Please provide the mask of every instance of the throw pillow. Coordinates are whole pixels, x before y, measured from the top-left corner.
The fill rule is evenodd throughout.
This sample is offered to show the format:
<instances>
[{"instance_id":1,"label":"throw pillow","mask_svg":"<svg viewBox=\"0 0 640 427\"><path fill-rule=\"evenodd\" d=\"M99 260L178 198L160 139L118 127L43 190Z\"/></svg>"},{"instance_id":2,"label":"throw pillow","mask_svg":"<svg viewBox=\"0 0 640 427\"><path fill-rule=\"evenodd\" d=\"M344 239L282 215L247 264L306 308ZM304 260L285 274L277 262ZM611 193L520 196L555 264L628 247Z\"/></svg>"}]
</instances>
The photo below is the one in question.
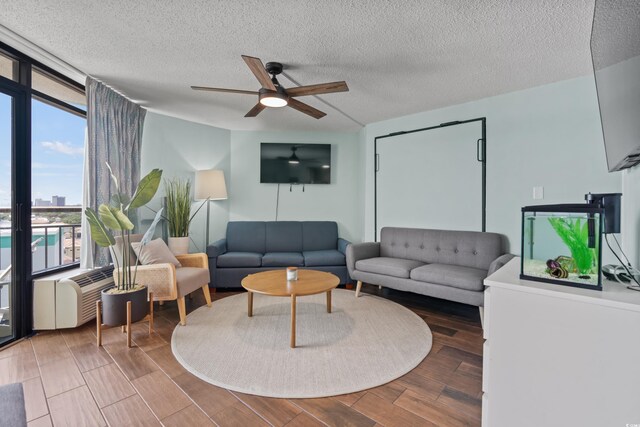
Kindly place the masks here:
<instances>
[{"instance_id":1,"label":"throw pillow","mask_svg":"<svg viewBox=\"0 0 640 427\"><path fill-rule=\"evenodd\" d=\"M158 238L158 239L153 240L144 246L139 242L130 243L141 264L146 265L168 263L174 264L176 268L182 267L181 263L180 263L162 239Z\"/></svg>"}]
</instances>

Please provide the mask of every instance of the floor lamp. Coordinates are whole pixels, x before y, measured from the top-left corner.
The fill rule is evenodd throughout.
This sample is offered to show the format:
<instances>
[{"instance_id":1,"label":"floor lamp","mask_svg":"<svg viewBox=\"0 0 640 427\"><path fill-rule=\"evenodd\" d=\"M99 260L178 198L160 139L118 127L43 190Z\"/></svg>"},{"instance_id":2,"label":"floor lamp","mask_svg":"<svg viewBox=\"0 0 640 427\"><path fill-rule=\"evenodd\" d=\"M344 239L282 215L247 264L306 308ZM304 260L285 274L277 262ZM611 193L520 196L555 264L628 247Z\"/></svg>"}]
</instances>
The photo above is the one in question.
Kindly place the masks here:
<instances>
[{"instance_id":1,"label":"floor lamp","mask_svg":"<svg viewBox=\"0 0 640 427\"><path fill-rule=\"evenodd\" d=\"M206 240L205 253L209 243L210 208L210 201L215 200L225 200L228 198L227 193L224 172L221 170L211 169L213 170L201 170L196 172L195 181L195 199L206 200L207 206L206 235Z\"/></svg>"}]
</instances>

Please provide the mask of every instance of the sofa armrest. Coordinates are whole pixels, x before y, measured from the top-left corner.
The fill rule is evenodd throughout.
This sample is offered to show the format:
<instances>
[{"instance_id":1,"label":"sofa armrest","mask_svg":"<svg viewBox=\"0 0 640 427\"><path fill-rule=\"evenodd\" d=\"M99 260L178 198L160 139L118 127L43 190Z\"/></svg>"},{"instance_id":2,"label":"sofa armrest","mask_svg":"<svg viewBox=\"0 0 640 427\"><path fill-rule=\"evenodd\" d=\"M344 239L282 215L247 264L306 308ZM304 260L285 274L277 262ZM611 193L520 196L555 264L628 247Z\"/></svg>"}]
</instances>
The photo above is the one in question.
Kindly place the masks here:
<instances>
[{"instance_id":1,"label":"sofa armrest","mask_svg":"<svg viewBox=\"0 0 640 427\"><path fill-rule=\"evenodd\" d=\"M356 261L363 259L378 257L380 256L380 242L365 242L367 243L352 244L348 245L346 252L346 257L347 267L350 274L355 270L355 265Z\"/></svg>"},{"instance_id":2,"label":"sofa armrest","mask_svg":"<svg viewBox=\"0 0 640 427\"><path fill-rule=\"evenodd\" d=\"M352 243L347 240L342 238L338 238L338 243L337 248L339 252L346 255L346 253L347 247Z\"/></svg>"},{"instance_id":3,"label":"sofa armrest","mask_svg":"<svg viewBox=\"0 0 640 427\"><path fill-rule=\"evenodd\" d=\"M208 269L208 258L206 254L202 253L195 253L191 254L176 255L176 257L183 267L187 267L206 268Z\"/></svg>"},{"instance_id":4,"label":"sofa armrest","mask_svg":"<svg viewBox=\"0 0 640 427\"><path fill-rule=\"evenodd\" d=\"M489 267L488 273L488 277L489 276L494 273L508 263L511 259L515 257L515 255L511 254L505 254L492 261Z\"/></svg>"},{"instance_id":5,"label":"sofa armrest","mask_svg":"<svg viewBox=\"0 0 640 427\"><path fill-rule=\"evenodd\" d=\"M215 258L227 252L226 238L223 238L213 243L208 246L206 252L208 257L213 258Z\"/></svg>"}]
</instances>

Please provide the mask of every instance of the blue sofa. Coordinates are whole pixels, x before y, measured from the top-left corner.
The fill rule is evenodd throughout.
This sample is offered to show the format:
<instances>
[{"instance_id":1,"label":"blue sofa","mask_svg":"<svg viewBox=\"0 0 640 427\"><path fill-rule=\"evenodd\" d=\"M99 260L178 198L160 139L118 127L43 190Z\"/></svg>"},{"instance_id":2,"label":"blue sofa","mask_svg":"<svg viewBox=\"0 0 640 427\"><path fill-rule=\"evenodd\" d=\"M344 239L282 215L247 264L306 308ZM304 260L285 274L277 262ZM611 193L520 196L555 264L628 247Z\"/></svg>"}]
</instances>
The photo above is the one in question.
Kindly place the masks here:
<instances>
[{"instance_id":1,"label":"blue sofa","mask_svg":"<svg viewBox=\"0 0 640 427\"><path fill-rule=\"evenodd\" d=\"M329 272L335 274L340 280L340 284L351 283L346 264L346 249L350 242L338 237L338 228L335 221L282 221L274 222L252 221L232 221L227 224L226 238L219 240L208 246L207 250L211 278L210 286L218 288L241 287L241 280L249 274L292 266Z\"/></svg>"}]
</instances>

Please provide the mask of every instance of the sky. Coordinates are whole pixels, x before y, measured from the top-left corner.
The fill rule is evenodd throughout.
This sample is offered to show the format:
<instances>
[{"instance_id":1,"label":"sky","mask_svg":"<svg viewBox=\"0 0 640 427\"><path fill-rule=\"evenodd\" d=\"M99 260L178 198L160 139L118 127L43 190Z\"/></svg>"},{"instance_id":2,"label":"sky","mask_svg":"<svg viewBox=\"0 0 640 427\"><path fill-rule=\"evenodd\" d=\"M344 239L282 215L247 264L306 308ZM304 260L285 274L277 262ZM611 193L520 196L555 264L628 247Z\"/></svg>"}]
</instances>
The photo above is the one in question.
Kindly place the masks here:
<instances>
[{"instance_id":1,"label":"sky","mask_svg":"<svg viewBox=\"0 0 640 427\"><path fill-rule=\"evenodd\" d=\"M65 196L67 205L81 204L83 161L83 154L86 120L33 99L32 104L32 201L36 199L51 200L52 195ZM10 146L11 138L10 118L11 112L11 100L7 95L0 93L0 207L10 207L11 150Z\"/></svg>"}]
</instances>

